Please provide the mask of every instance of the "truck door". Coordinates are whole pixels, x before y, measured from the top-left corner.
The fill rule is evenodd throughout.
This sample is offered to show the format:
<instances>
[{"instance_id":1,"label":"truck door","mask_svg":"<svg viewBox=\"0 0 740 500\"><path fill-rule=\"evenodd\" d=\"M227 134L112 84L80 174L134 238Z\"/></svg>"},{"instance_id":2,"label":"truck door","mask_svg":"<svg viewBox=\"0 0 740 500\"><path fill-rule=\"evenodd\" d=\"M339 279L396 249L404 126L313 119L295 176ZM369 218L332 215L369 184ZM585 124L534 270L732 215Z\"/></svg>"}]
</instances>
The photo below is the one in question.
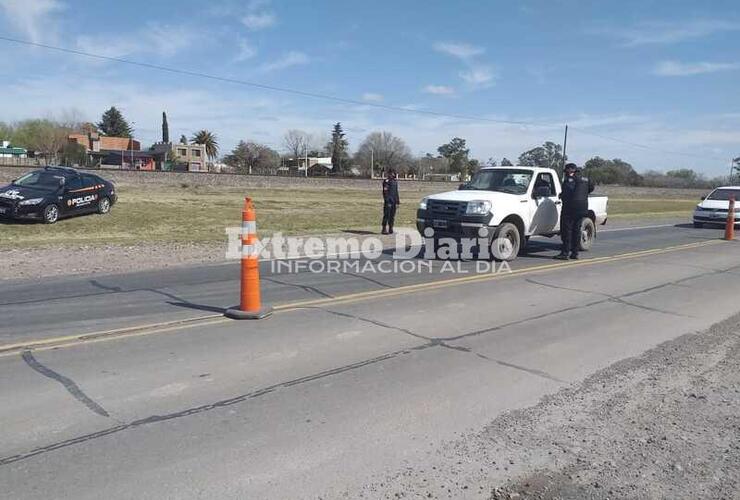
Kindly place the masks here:
<instances>
[{"instance_id":1,"label":"truck door","mask_svg":"<svg viewBox=\"0 0 740 500\"><path fill-rule=\"evenodd\" d=\"M558 188L555 180L550 173L543 172L538 175L534 183L531 196L533 201L532 222L530 229L533 234L550 234L559 231L560 215L562 204L559 195Z\"/></svg>"}]
</instances>

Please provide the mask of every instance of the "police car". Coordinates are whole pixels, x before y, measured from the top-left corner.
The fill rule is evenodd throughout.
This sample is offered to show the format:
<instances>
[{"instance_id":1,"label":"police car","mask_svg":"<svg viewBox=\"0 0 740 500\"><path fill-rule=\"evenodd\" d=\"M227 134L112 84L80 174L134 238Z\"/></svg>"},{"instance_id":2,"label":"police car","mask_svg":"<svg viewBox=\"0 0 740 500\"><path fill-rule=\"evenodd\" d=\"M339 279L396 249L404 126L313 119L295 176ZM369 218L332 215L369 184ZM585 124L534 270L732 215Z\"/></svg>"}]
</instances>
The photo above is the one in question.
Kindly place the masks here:
<instances>
[{"instance_id":1,"label":"police car","mask_svg":"<svg viewBox=\"0 0 740 500\"><path fill-rule=\"evenodd\" d=\"M102 214L108 213L117 199L114 184L94 174L80 172L72 168L60 167L47 167L26 174L15 180L8 186L0 187L0 218L11 219L37 219L49 224L55 223L59 218L96 212Z\"/></svg>"}]
</instances>

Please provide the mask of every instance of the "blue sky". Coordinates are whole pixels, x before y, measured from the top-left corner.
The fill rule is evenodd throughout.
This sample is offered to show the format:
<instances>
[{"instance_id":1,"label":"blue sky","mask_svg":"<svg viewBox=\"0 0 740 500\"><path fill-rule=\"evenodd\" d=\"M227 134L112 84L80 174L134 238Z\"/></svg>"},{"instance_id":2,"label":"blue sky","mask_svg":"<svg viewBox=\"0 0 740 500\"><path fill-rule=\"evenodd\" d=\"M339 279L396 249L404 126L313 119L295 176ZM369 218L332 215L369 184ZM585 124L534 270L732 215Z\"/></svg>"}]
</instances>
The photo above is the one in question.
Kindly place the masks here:
<instances>
[{"instance_id":1,"label":"blue sky","mask_svg":"<svg viewBox=\"0 0 740 500\"><path fill-rule=\"evenodd\" d=\"M0 120L11 121L30 117L74 115L93 122L111 104L122 109L145 144L159 139L161 112L166 109L173 137L203 128L213 130L226 150L242 139L263 142L281 150L283 132L296 127L324 139L335 121L343 122L353 149L373 130L388 130L405 139L414 153L431 152L454 136L466 138L474 156L515 159L520 152L548 140L561 142L565 122L572 126L567 152L579 163L594 155L624 158L640 170L690 167L710 175L727 173L731 157L740 155L740 13L736 0L692 1L457 1L245 1L111 2L60 0L0 0L0 35L115 57L355 100L357 104L336 103L65 54L1 41L3 58ZM362 102L436 112L533 123L525 126L467 120L377 109ZM624 143L650 145L648 149Z\"/></svg>"}]
</instances>

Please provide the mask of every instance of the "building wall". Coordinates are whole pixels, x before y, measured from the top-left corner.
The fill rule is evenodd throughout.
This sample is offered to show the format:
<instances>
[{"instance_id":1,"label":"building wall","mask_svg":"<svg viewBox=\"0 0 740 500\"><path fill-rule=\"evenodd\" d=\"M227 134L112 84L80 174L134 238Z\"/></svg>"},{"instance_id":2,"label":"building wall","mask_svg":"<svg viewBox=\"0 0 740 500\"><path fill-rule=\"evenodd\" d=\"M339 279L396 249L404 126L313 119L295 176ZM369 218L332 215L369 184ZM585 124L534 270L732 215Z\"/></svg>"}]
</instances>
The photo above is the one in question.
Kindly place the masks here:
<instances>
[{"instance_id":1,"label":"building wall","mask_svg":"<svg viewBox=\"0 0 740 500\"><path fill-rule=\"evenodd\" d=\"M195 144L175 144L173 147L173 162L181 164L187 164L189 171L207 171L207 163L205 145Z\"/></svg>"}]
</instances>

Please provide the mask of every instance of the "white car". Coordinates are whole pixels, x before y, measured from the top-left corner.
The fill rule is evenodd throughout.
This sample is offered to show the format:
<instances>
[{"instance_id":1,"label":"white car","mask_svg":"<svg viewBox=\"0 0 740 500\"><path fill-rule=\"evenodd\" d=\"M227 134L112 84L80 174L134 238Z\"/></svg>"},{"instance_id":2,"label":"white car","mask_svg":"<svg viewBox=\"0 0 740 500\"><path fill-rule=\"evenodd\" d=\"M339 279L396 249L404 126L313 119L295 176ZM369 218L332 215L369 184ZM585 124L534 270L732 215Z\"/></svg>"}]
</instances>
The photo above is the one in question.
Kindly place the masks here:
<instances>
[{"instance_id":1,"label":"white car","mask_svg":"<svg viewBox=\"0 0 740 500\"><path fill-rule=\"evenodd\" d=\"M559 197L562 191L560 179L555 170L547 168L517 166L484 168L478 171L470 182L460 186L460 190L431 195L421 201L417 214L417 228L425 237L429 227L434 230L433 238L478 238L484 231L491 240L506 240L510 243L502 249L494 245L493 256L500 260L513 260L525 246L529 237L533 235L551 237L559 234L562 203ZM588 214L580 223L581 235L580 250L589 250L596 232L596 226L605 224L607 219L607 196L588 196Z\"/></svg>"},{"instance_id":2,"label":"white car","mask_svg":"<svg viewBox=\"0 0 740 500\"><path fill-rule=\"evenodd\" d=\"M740 186L728 186L724 187L720 187L711 192L708 196L704 197L694 210L693 219L693 223L695 227L700 228L708 224L718 224L725 225L728 217L729 203L730 197L734 195L736 202L740 199ZM740 224L740 205L736 204L735 215L735 224Z\"/></svg>"}]
</instances>

